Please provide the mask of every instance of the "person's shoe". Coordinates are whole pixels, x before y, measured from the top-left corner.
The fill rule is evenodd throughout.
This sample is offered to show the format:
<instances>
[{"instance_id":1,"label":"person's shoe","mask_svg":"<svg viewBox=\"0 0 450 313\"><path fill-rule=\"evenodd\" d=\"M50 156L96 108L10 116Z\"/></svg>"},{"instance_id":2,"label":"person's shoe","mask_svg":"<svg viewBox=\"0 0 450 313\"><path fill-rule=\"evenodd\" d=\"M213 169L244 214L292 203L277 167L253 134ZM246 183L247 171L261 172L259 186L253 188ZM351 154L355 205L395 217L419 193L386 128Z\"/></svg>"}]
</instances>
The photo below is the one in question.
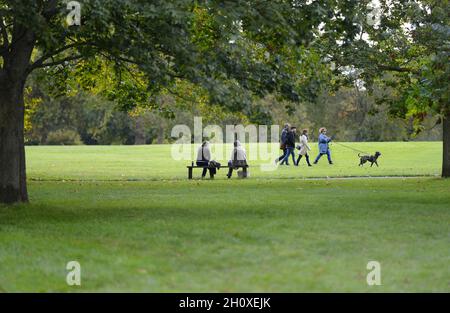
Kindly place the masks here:
<instances>
[{"instance_id":1,"label":"person's shoe","mask_svg":"<svg viewBox=\"0 0 450 313\"><path fill-rule=\"evenodd\" d=\"M329 162L329 165L333 165L334 163L333 162Z\"/></svg>"},{"instance_id":2,"label":"person's shoe","mask_svg":"<svg viewBox=\"0 0 450 313\"><path fill-rule=\"evenodd\" d=\"M312 167L312 165L310 164L308 164L308 167Z\"/></svg>"},{"instance_id":3,"label":"person's shoe","mask_svg":"<svg viewBox=\"0 0 450 313\"><path fill-rule=\"evenodd\" d=\"M312 163L315 165L319 164L318 163L317 161Z\"/></svg>"}]
</instances>

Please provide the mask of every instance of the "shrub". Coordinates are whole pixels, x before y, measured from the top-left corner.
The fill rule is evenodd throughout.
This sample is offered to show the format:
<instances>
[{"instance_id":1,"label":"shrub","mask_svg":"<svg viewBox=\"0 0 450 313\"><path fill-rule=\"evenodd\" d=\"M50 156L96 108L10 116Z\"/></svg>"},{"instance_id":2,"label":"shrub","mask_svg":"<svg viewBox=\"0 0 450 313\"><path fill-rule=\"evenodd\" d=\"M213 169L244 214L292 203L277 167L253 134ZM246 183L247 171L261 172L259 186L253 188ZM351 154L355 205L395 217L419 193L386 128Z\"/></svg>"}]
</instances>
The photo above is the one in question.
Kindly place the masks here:
<instances>
[{"instance_id":1,"label":"shrub","mask_svg":"<svg viewBox=\"0 0 450 313\"><path fill-rule=\"evenodd\" d=\"M76 131L68 129L58 129L60 130L53 131L49 133L47 139L46 144L51 145L78 145L82 144L80 136Z\"/></svg>"}]
</instances>

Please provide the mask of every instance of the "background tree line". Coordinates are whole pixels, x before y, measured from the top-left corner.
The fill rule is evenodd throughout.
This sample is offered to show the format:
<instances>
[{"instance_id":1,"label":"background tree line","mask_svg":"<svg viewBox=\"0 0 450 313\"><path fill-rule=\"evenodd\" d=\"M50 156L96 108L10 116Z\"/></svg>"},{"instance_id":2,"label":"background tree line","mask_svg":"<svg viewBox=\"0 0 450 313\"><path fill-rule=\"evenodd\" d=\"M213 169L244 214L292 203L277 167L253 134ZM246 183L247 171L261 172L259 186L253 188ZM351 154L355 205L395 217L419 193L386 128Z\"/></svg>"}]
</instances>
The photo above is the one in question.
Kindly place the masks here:
<instances>
[{"instance_id":1,"label":"background tree line","mask_svg":"<svg viewBox=\"0 0 450 313\"><path fill-rule=\"evenodd\" d=\"M230 124L275 124L282 125L287 121L298 127L310 129L313 141L319 127L326 126L341 141L398 141L421 140L442 140L442 125L435 125L436 119L428 118L422 122L423 128L420 133L416 133L413 119L394 118L390 116L386 105L376 105L375 96L356 86L339 88L336 92L322 91L315 100L296 103L277 99L273 94L260 99L255 99L252 111L247 114L235 112L211 105L206 98L197 97L189 99L181 98L170 93L158 98L158 109L146 108L135 109L129 112L120 109L116 101L108 100L89 92L78 92L74 94L55 97L48 93L43 86L36 83L31 79L27 90L26 107L25 141L27 145L109 145L120 144L124 145L161 144L174 142L170 135L173 125L186 124L192 128L194 116L202 116L204 125L215 124L224 128Z\"/></svg>"}]
</instances>

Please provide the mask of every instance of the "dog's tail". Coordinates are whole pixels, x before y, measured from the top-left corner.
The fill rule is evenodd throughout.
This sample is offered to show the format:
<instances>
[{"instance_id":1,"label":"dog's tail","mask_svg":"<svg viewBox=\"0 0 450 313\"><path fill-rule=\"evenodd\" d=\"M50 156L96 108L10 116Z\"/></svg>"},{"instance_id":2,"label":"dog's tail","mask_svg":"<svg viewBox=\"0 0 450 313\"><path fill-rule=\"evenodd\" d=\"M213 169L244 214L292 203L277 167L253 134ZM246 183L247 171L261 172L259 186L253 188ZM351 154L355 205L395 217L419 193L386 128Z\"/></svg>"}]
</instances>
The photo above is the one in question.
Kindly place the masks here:
<instances>
[{"instance_id":1,"label":"dog's tail","mask_svg":"<svg viewBox=\"0 0 450 313\"><path fill-rule=\"evenodd\" d=\"M358 153L358 157L361 157L360 154L361 153Z\"/></svg>"}]
</instances>

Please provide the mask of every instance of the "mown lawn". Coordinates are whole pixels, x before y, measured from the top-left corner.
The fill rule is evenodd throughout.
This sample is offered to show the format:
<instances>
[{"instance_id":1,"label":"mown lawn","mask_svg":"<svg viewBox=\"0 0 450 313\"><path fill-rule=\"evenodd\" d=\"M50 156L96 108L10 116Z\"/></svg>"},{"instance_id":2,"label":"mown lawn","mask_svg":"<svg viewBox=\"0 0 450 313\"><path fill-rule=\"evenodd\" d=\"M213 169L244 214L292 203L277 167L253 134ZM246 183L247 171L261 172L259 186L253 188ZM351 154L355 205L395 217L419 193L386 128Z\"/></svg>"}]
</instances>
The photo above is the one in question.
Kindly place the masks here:
<instances>
[{"instance_id":1,"label":"mown lawn","mask_svg":"<svg viewBox=\"0 0 450 313\"><path fill-rule=\"evenodd\" d=\"M287 292L314 291L450 291L450 181L432 177L412 178L373 178L304 180L301 174L305 168L281 168L272 173L252 170L252 178L245 180L185 180L185 162L175 162L164 156L166 147L35 147L28 150L30 204L8 207L0 206L0 291L146 291L150 292L193 291L256 292L260 291ZM399 144L386 143L384 157L378 169L364 169L370 176L386 175L384 168L396 166L391 175L435 175L440 168L435 153L440 153L438 143L429 143L424 153L422 143ZM341 158L346 152L335 152L336 167L329 167L325 161L312 169L315 176L338 176L346 163L352 176L357 174L354 163ZM82 287L71 287L66 284L66 263L73 260L80 262L82 269ZM366 282L367 264L371 259L381 263L382 285L369 287ZM164 171L157 167L166 163L179 164ZM413 154L405 153L416 149L423 152ZM395 155L403 149L404 159ZM148 163L149 167L135 168Z\"/></svg>"},{"instance_id":2,"label":"mown lawn","mask_svg":"<svg viewBox=\"0 0 450 313\"><path fill-rule=\"evenodd\" d=\"M172 145L150 145L146 146L87 146L27 147L28 178L34 180L162 180L186 179L187 175L186 165L190 164L190 159L177 161L171 158ZM334 164L331 168L323 156L318 165L310 168L305 165L305 159L301 161L300 167L294 168L290 160L291 167L279 167L274 171L261 165L272 165L275 157L271 156L268 160L261 159L261 153L266 151L265 146L261 146L259 151L247 145L247 154L258 159L249 161L251 167L251 177L268 178L330 177L355 176L437 176L441 175L442 153L442 142L385 142L369 143L342 143L355 149L372 153L379 150L382 154L379 160L380 167L358 167L358 152L349 149L335 143L331 146ZM217 153L213 153L213 158L225 164L230 155L228 145L224 147L218 146ZM313 149L311 158L314 159L317 153L317 143L310 143ZM226 171L222 170L216 178L225 179ZM273 155L278 156L279 152L277 144ZM196 151L197 146L192 146L192 152ZM193 174L200 177L200 171Z\"/></svg>"}]
</instances>

